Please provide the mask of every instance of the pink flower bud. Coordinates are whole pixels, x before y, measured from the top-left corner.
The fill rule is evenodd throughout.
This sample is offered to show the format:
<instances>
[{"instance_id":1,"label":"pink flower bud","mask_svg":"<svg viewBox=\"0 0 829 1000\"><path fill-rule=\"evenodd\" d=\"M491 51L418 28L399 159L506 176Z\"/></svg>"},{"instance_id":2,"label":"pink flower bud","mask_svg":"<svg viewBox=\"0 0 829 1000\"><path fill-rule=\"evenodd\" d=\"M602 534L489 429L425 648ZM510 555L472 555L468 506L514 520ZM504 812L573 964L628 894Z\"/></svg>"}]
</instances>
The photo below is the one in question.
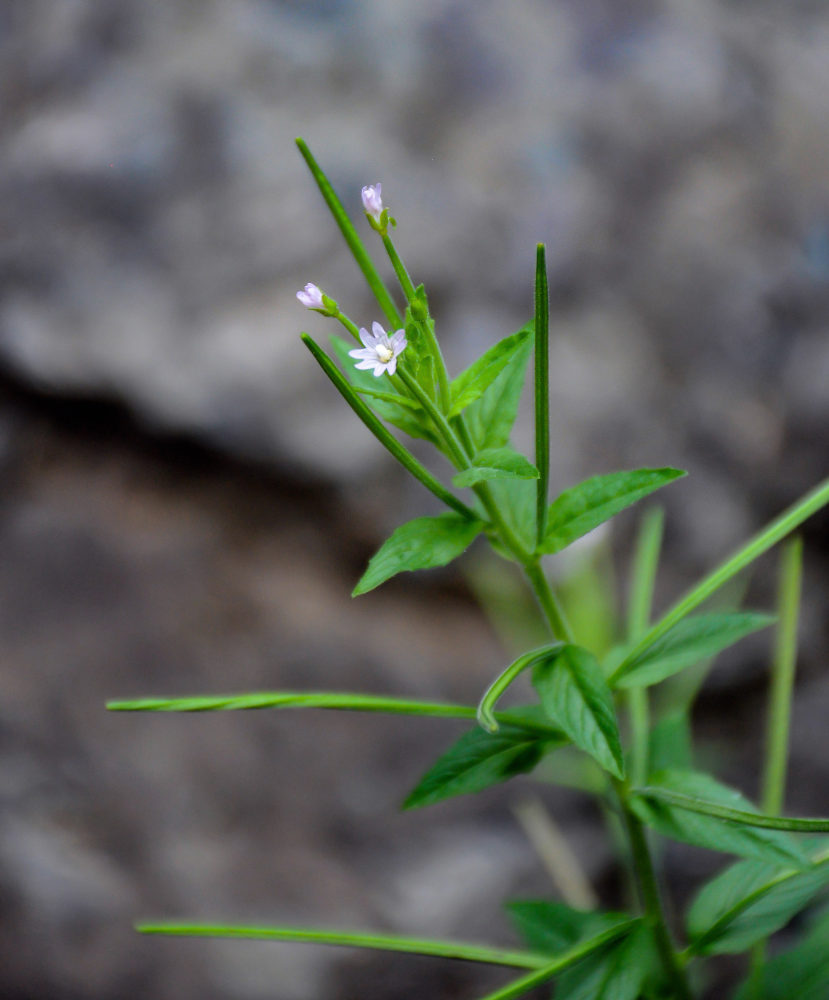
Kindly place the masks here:
<instances>
[{"instance_id":1,"label":"pink flower bud","mask_svg":"<svg viewBox=\"0 0 829 1000\"><path fill-rule=\"evenodd\" d=\"M323 300L323 294L319 287L314 284L309 282L305 286L304 290L297 292L296 296L300 303L309 309L318 310L327 310Z\"/></svg>"},{"instance_id":2,"label":"pink flower bud","mask_svg":"<svg viewBox=\"0 0 829 1000\"><path fill-rule=\"evenodd\" d=\"M381 185L379 182L374 185L364 186L361 191L362 204L367 215L379 224L383 214L384 208L381 195Z\"/></svg>"}]
</instances>

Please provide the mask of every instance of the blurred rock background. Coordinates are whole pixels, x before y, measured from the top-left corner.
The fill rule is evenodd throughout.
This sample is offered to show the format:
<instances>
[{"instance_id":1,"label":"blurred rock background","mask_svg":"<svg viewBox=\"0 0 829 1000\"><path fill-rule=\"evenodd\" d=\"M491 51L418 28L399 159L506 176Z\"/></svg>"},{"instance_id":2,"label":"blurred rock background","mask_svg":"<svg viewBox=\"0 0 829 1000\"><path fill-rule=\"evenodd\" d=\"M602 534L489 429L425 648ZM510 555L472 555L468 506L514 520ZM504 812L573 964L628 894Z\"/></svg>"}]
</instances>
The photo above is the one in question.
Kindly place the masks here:
<instances>
[{"instance_id":1,"label":"blurred rock background","mask_svg":"<svg viewBox=\"0 0 829 1000\"><path fill-rule=\"evenodd\" d=\"M360 185L379 180L399 223L397 242L416 280L426 283L453 370L529 318L535 242L547 242L551 268L555 485L634 465L680 464L692 477L665 493L670 516L660 604L827 472L829 400L829 17L823 3L732 0L420 0L6 0L0 4L0 536L0 995L15 1000L163 998L470 997L501 982L499 974L447 963L289 946L138 939L130 922L148 916L315 924L510 941L497 907L506 895L554 892L512 812L519 788L400 816L397 802L457 730L452 724L310 713L183 717L107 716L106 697L280 688L365 690L474 701L508 654L456 570L401 580L353 603L348 595L368 555L397 523L430 509L429 498L399 474L326 384L296 336L302 328L323 339L329 328L296 304L295 291L312 279L364 324L378 316L292 144L301 133L358 219ZM827 518L807 527L807 584L790 809L826 814ZM747 644L712 677L696 720L720 774L754 791L761 725L763 644ZM597 888L613 900L614 874L598 819L577 794L543 792ZM685 893L713 859L688 851L674 873ZM760 602L772 599L774 561L763 562L752 585Z\"/></svg>"}]
</instances>

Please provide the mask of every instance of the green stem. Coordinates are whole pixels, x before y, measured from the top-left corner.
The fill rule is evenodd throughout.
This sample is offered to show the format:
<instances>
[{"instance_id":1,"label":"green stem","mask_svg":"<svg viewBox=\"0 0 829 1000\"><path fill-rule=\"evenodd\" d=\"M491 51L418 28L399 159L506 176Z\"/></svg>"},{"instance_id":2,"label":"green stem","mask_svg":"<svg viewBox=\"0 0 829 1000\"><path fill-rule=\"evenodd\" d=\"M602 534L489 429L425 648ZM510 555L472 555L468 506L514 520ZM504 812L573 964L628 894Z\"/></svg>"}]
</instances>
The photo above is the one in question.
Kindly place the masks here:
<instances>
[{"instance_id":1,"label":"green stem","mask_svg":"<svg viewBox=\"0 0 829 1000\"><path fill-rule=\"evenodd\" d=\"M449 703L437 703L375 695L357 694L346 692L305 692L277 691L229 695L215 695L174 698L147 698L110 702L105 706L111 711L192 713L196 712L277 709L318 709L472 720L476 719L477 710L475 706ZM517 726L523 729L552 737L560 735L560 731L552 724L530 722L524 717L508 710L494 713L495 720L500 724Z\"/></svg>"},{"instance_id":2,"label":"green stem","mask_svg":"<svg viewBox=\"0 0 829 1000\"><path fill-rule=\"evenodd\" d=\"M630 809L626 800L627 792L620 783L616 783L631 848L633 862L640 890L646 920L650 926L665 974L672 986L672 1000L693 1000L685 972L676 953L666 920L651 856L644 829L638 818Z\"/></svg>"},{"instance_id":3,"label":"green stem","mask_svg":"<svg viewBox=\"0 0 829 1000\"><path fill-rule=\"evenodd\" d=\"M509 950L453 941L414 938L382 934L284 927L263 927L160 923L136 925L138 933L154 935L289 941L376 949L449 958L510 967L534 969L545 968L549 963L549 956L529 952Z\"/></svg>"},{"instance_id":4,"label":"green stem","mask_svg":"<svg viewBox=\"0 0 829 1000\"><path fill-rule=\"evenodd\" d=\"M526 575L535 594L554 637L572 643L575 638L566 616L537 559L526 561L523 566Z\"/></svg>"},{"instance_id":5,"label":"green stem","mask_svg":"<svg viewBox=\"0 0 829 1000\"><path fill-rule=\"evenodd\" d=\"M796 537L785 546L781 559L778 601L778 624L772 664L772 680L770 692L766 744L766 757L761 802L763 811L775 816L782 811L784 805L791 708L797 649L797 629L801 587L802 555L802 540Z\"/></svg>"},{"instance_id":6,"label":"green stem","mask_svg":"<svg viewBox=\"0 0 829 1000\"><path fill-rule=\"evenodd\" d=\"M537 546L541 545L545 533L548 501L550 453L549 418L549 302L544 244L538 244L537 249L534 306L535 350L534 368L535 434L535 463L539 473L536 502Z\"/></svg>"},{"instance_id":7,"label":"green stem","mask_svg":"<svg viewBox=\"0 0 829 1000\"><path fill-rule=\"evenodd\" d=\"M627 623L628 640L633 642L647 629L650 618L655 580L663 531L664 515L661 508L652 508L643 519L637 540L633 561ZM649 768L650 707L647 687L636 687L628 690L626 694L631 730L631 779L634 784L641 784L646 781Z\"/></svg>"},{"instance_id":8,"label":"green stem","mask_svg":"<svg viewBox=\"0 0 829 1000\"><path fill-rule=\"evenodd\" d=\"M387 233L382 235L382 241L401 287L408 302L411 303L415 298L415 288L406 268L396 249L390 236Z\"/></svg>"},{"instance_id":9,"label":"green stem","mask_svg":"<svg viewBox=\"0 0 829 1000\"><path fill-rule=\"evenodd\" d=\"M766 814L778 815L784 807L791 709L797 650L797 629L800 600L802 567L802 540L798 537L790 540L783 549L780 565L778 595L778 622L771 668L772 675L770 688L766 736L766 751L761 799L761 807ZM749 994L759 1000L766 955L766 942L760 941L752 948L750 958Z\"/></svg>"}]
</instances>

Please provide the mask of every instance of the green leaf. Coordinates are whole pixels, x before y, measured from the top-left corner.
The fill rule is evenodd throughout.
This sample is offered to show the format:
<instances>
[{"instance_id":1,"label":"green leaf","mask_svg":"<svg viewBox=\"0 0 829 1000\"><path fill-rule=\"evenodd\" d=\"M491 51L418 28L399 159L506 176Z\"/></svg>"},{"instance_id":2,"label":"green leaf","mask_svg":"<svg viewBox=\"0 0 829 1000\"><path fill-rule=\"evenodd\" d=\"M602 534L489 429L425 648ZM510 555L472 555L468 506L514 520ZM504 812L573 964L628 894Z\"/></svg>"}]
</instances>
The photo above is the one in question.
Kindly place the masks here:
<instances>
[{"instance_id":1,"label":"green leaf","mask_svg":"<svg viewBox=\"0 0 829 1000\"><path fill-rule=\"evenodd\" d=\"M789 836L778 831L740 825L717 817L689 811L667 803L648 793L650 789L674 792L697 800L739 809L746 813L757 814L755 807L739 792L700 772L667 770L651 776L649 788L634 791L629 800L630 805L644 823L667 837L717 851L792 866L802 867L809 863L804 854Z\"/></svg>"},{"instance_id":2,"label":"green leaf","mask_svg":"<svg viewBox=\"0 0 829 1000\"><path fill-rule=\"evenodd\" d=\"M596 759L603 768L619 778L624 776L624 764L616 717L611 694L596 658L587 649L571 644L565 644L537 663L533 669L533 682L546 713L572 740L576 745Z\"/></svg>"},{"instance_id":3,"label":"green leaf","mask_svg":"<svg viewBox=\"0 0 829 1000\"><path fill-rule=\"evenodd\" d=\"M472 521L451 513L446 513L438 516L417 518L397 528L390 537L370 560L367 570L354 589L352 597L366 593L400 572L444 566L462 554L484 527L480 521Z\"/></svg>"},{"instance_id":4,"label":"green leaf","mask_svg":"<svg viewBox=\"0 0 829 1000\"><path fill-rule=\"evenodd\" d=\"M657 956L650 931L644 925L640 925L622 941L600 953L596 953L563 974L560 978L556 987L555 1000L637 1000L646 981L657 968Z\"/></svg>"},{"instance_id":5,"label":"green leaf","mask_svg":"<svg viewBox=\"0 0 829 1000\"><path fill-rule=\"evenodd\" d=\"M474 447L479 450L507 445L517 414L524 383L527 364L531 353L534 325L531 321L520 330L506 339L519 338L518 346L502 370L479 398L469 405L463 415Z\"/></svg>"},{"instance_id":6,"label":"green leaf","mask_svg":"<svg viewBox=\"0 0 829 1000\"><path fill-rule=\"evenodd\" d=\"M682 711L669 714L655 724L649 735L648 759L651 771L656 772L671 769L687 771L693 769L693 753L690 720L687 712Z\"/></svg>"},{"instance_id":7,"label":"green leaf","mask_svg":"<svg viewBox=\"0 0 829 1000\"><path fill-rule=\"evenodd\" d=\"M829 883L829 854L807 870L787 868L752 860L741 861L728 867L702 888L689 910L687 924L692 950L698 954L740 953L766 938L784 926L798 913L808 905L819 891Z\"/></svg>"},{"instance_id":8,"label":"green leaf","mask_svg":"<svg viewBox=\"0 0 829 1000\"><path fill-rule=\"evenodd\" d=\"M526 550L532 551L536 538L536 484L534 480L520 479L493 480L488 487L502 515ZM493 535L490 539L491 544L505 559L514 560L515 556L498 542L497 536Z\"/></svg>"},{"instance_id":9,"label":"green leaf","mask_svg":"<svg viewBox=\"0 0 829 1000\"><path fill-rule=\"evenodd\" d=\"M549 507L545 534L538 551L542 553L555 553L565 548L577 539L637 501L687 473L671 468L659 468L617 472L593 477L563 492Z\"/></svg>"},{"instance_id":10,"label":"green leaf","mask_svg":"<svg viewBox=\"0 0 829 1000\"><path fill-rule=\"evenodd\" d=\"M574 965L587 959L595 953L606 948L609 944L633 930L641 921L637 919L621 923L588 940L579 943L572 948L558 955L545 966L529 973L486 995L480 1000L514 1000Z\"/></svg>"},{"instance_id":11,"label":"green leaf","mask_svg":"<svg viewBox=\"0 0 829 1000\"><path fill-rule=\"evenodd\" d=\"M539 475L538 470L521 454L505 446L500 448L486 449L474 455L472 467L457 474L452 479L453 485L460 487L469 487L484 481L500 479L537 479Z\"/></svg>"},{"instance_id":12,"label":"green leaf","mask_svg":"<svg viewBox=\"0 0 829 1000\"><path fill-rule=\"evenodd\" d=\"M750 634L774 624L775 616L753 612L735 612L694 615L681 620L651 646L624 660L615 672L615 687L647 686L657 683L687 667L713 656Z\"/></svg>"},{"instance_id":13,"label":"green leaf","mask_svg":"<svg viewBox=\"0 0 829 1000\"><path fill-rule=\"evenodd\" d=\"M737 992L735 1000L825 1000L829 993L829 949L826 942L829 937L829 914L816 922L806 939L790 950L774 957L763 967L756 985L752 976Z\"/></svg>"},{"instance_id":14,"label":"green leaf","mask_svg":"<svg viewBox=\"0 0 829 1000\"><path fill-rule=\"evenodd\" d=\"M436 438L428 418L418 403L396 392L378 391L378 386L388 386L391 380L375 378L370 370L357 370L354 359L347 354L352 348L352 342L348 342L339 336L331 336L332 346L348 379L356 391L371 398L374 411L383 419L412 437L436 442Z\"/></svg>"},{"instance_id":15,"label":"green leaf","mask_svg":"<svg viewBox=\"0 0 829 1000\"><path fill-rule=\"evenodd\" d=\"M529 345L532 334L532 324L527 324L524 328L505 338L486 351L482 356L450 383L451 408L448 415L452 417L457 416L468 406L480 398L521 352L522 346Z\"/></svg>"},{"instance_id":16,"label":"green leaf","mask_svg":"<svg viewBox=\"0 0 829 1000\"><path fill-rule=\"evenodd\" d=\"M544 723L545 716L537 705L499 716L500 721L508 714L514 722L501 724L497 732L491 734L477 726L467 732L429 769L403 803L403 809L409 809L430 805L451 797L478 792L490 786L507 780L515 775L532 771L544 754L569 743L565 735Z\"/></svg>"},{"instance_id":17,"label":"green leaf","mask_svg":"<svg viewBox=\"0 0 829 1000\"><path fill-rule=\"evenodd\" d=\"M580 910L563 903L544 900L517 900L506 903L505 910L519 934L533 951L542 953L555 954L628 919L624 914Z\"/></svg>"}]
</instances>

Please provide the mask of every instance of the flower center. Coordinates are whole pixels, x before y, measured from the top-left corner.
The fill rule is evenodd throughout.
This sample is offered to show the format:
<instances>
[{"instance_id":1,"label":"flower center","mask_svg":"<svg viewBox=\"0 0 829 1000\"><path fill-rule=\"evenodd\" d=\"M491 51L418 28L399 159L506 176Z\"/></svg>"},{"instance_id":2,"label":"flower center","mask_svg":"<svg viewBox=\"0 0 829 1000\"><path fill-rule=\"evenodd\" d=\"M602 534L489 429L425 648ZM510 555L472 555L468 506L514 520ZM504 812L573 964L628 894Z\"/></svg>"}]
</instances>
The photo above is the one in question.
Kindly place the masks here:
<instances>
[{"instance_id":1,"label":"flower center","mask_svg":"<svg viewBox=\"0 0 829 1000\"><path fill-rule=\"evenodd\" d=\"M393 348L378 343L375 348L378 359L384 364L389 362L394 355Z\"/></svg>"}]
</instances>

